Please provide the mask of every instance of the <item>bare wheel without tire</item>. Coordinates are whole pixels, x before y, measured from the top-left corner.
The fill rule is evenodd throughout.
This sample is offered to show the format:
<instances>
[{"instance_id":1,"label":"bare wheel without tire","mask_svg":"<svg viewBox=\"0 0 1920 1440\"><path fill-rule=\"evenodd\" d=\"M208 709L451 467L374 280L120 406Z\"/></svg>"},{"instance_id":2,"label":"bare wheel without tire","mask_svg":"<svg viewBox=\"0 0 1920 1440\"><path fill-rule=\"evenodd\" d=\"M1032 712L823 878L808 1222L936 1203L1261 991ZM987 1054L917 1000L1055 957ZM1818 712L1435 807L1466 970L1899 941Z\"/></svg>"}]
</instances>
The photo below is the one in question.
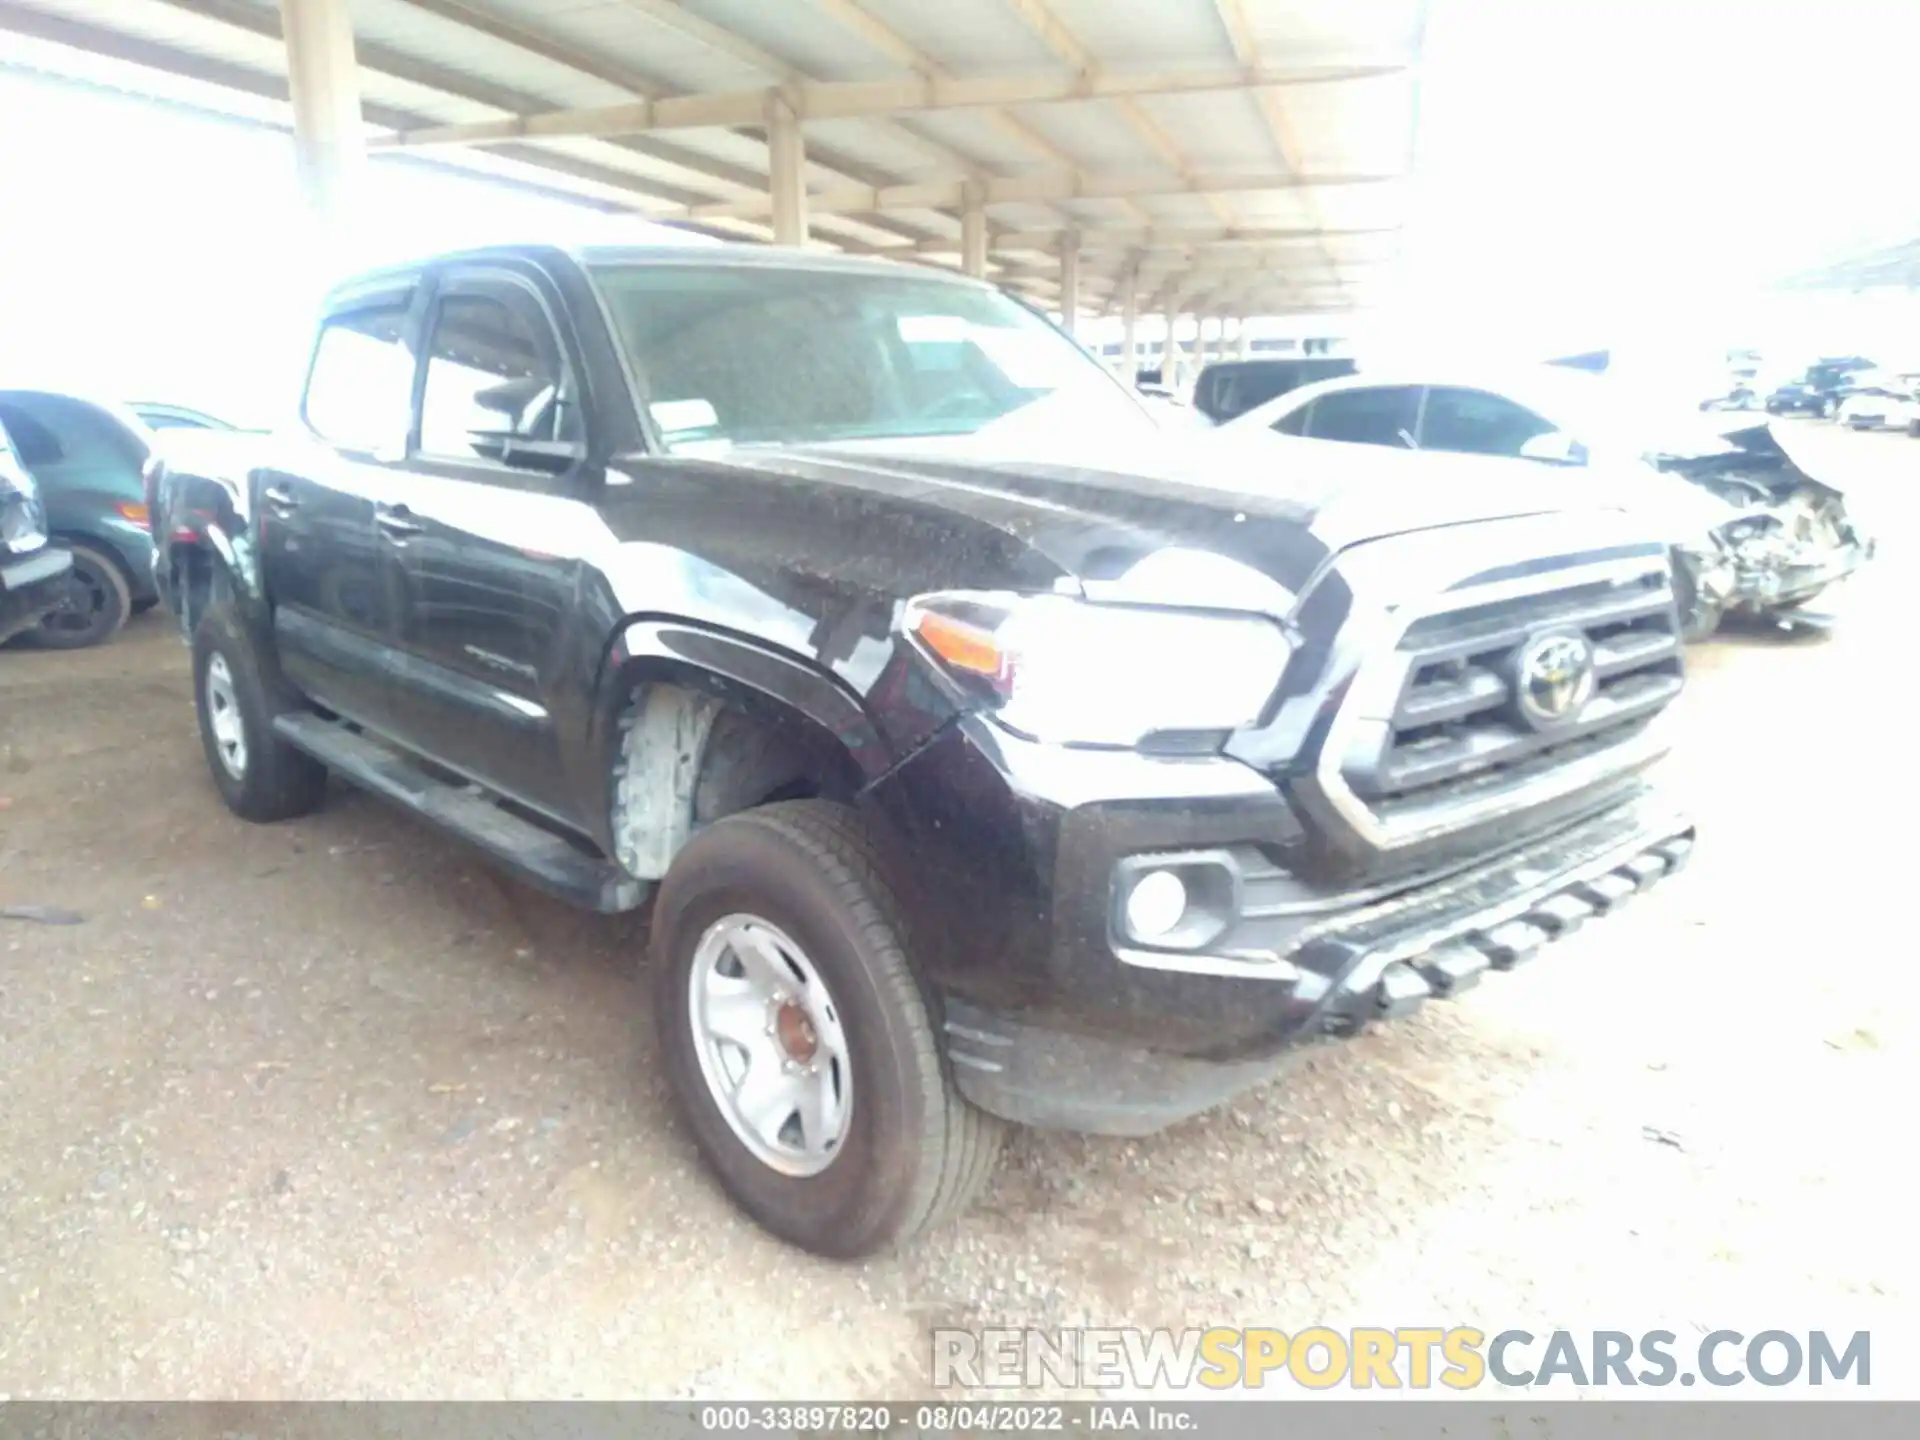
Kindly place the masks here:
<instances>
[{"instance_id":1,"label":"bare wheel without tire","mask_svg":"<svg viewBox=\"0 0 1920 1440\"><path fill-rule=\"evenodd\" d=\"M326 777L324 767L274 734L272 718L299 703L280 679L270 657L263 657L230 603L211 607L196 626L193 641L193 668L199 728L211 775L228 807L243 818L266 823L310 813L323 799Z\"/></svg>"},{"instance_id":2,"label":"bare wheel without tire","mask_svg":"<svg viewBox=\"0 0 1920 1440\"><path fill-rule=\"evenodd\" d=\"M680 1110L706 1160L735 1200L771 1232L816 1253L849 1259L895 1248L964 1207L992 1171L1005 1127L960 1098L938 1045L928 1001L909 965L904 919L859 816L842 805L798 800L721 819L686 846L663 883L653 918L655 1017L662 1054Z\"/></svg>"}]
</instances>

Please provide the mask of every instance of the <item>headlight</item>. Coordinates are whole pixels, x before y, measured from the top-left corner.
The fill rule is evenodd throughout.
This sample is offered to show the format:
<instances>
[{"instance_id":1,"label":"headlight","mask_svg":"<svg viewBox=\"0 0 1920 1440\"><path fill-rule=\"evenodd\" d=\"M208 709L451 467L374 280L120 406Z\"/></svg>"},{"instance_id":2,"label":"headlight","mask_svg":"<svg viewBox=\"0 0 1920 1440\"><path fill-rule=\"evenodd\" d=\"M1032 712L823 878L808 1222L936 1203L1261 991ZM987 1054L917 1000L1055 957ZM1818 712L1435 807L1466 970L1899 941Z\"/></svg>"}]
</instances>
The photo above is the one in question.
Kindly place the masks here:
<instances>
[{"instance_id":1,"label":"headlight","mask_svg":"<svg viewBox=\"0 0 1920 1440\"><path fill-rule=\"evenodd\" d=\"M1152 735L1203 737L1233 730L1258 720L1279 683L1290 653L1287 639L1275 621L1259 616L1092 603L1071 597L949 592L918 597L906 607L905 630L942 670L975 693L1003 726L1032 738L1057 743L1134 747Z\"/></svg>"}]
</instances>

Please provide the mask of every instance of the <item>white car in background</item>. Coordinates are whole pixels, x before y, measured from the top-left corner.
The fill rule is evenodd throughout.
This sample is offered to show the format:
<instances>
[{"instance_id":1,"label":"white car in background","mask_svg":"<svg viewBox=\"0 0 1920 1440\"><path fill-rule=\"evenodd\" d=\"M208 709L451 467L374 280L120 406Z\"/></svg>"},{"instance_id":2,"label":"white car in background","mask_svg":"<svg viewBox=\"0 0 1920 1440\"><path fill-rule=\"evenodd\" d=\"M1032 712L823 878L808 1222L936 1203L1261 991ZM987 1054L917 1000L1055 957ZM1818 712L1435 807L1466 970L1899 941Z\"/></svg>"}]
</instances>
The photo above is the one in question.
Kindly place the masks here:
<instances>
[{"instance_id":1,"label":"white car in background","mask_svg":"<svg viewBox=\"0 0 1920 1440\"><path fill-rule=\"evenodd\" d=\"M1857 377L1835 412L1834 420L1856 430L1894 429L1920 435L1920 395L1916 395L1916 377L1886 373L1873 373Z\"/></svg>"},{"instance_id":2,"label":"white car in background","mask_svg":"<svg viewBox=\"0 0 1920 1440\"><path fill-rule=\"evenodd\" d=\"M1407 450L1409 464L1421 464L1418 452L1470 453L1539 466L1543 483L1603 485L1611 497L1662 524L1674 551L1675 585L1688 638L1704 638L1731 612L1776 616L1805 606L1872 555L1874 543L1855 532L1839 491L1801 470L1765 417L1636 404L1608 377L1543 365L1490 374L1378 369L1303 386L1225 423L1223 433L1271 432L1300 441L1377 445Z\"/></svg>"}]
</instances>

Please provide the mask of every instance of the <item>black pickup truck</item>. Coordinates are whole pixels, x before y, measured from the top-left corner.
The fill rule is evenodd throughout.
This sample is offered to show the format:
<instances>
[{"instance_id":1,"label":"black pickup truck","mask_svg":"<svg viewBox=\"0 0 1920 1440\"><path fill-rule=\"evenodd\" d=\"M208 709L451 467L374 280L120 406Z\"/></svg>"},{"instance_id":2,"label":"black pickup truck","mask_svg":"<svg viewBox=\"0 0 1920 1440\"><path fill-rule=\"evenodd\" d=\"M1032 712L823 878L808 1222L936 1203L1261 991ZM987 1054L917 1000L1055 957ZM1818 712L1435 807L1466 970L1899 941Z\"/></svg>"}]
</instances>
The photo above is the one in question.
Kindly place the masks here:
<instances>
[{"instance_id":1,"label":"black pickup truck","mask_svg":"<svg viewBox=\"0 0 1920 1440\"><path fill-rule=\"evenodd\" d=\"M458 254L340 286L321 322L295 433L210 447L156 475L152 514L163 591L190 638L201 729L214 784L238 815L278 821L317 807L329 772L383 794L557 894L606 913L650 904L654 1023L686 1125L730 1193L767 1228L817 1252L850 1257L897 1245L960 1206L989 1172L1006 1122L1132 1135L1166 1127L1275 1074L1291 1052L1462 991L1684 865L1694 831L1648 784L1683 675L1665 547L1628 518L1461 466L1408 483L1362 451L1276 477L1268 449L1159 427L1139 401L1042 317L980 282L887 264L747 247L563 251L534 247Z\"/></svg>"}]
</instances>

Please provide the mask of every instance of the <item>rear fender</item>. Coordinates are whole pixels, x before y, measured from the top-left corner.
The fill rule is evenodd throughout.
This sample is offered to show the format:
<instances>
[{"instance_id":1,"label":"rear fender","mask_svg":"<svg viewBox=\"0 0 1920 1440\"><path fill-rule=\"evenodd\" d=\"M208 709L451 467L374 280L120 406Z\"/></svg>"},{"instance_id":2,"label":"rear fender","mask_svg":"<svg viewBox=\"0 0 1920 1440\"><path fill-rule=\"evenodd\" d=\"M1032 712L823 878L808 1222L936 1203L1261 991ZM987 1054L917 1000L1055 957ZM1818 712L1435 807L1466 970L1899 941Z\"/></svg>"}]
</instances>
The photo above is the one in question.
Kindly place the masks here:
<instances>
[{"instance_id":1,"label":"rear fender","mask_svg":"<svg viewBox=\"0 0 1920 1440\"><path fill-rule=\"evenodd\" d=\"M156 547L156 578L164 601L189 636L206 606L217 599L230 600L255 640L264 646L271 643L271 619L253 519L249 476L168 470L159 475L149 519Z\"/></svg>"}]
</instances>

